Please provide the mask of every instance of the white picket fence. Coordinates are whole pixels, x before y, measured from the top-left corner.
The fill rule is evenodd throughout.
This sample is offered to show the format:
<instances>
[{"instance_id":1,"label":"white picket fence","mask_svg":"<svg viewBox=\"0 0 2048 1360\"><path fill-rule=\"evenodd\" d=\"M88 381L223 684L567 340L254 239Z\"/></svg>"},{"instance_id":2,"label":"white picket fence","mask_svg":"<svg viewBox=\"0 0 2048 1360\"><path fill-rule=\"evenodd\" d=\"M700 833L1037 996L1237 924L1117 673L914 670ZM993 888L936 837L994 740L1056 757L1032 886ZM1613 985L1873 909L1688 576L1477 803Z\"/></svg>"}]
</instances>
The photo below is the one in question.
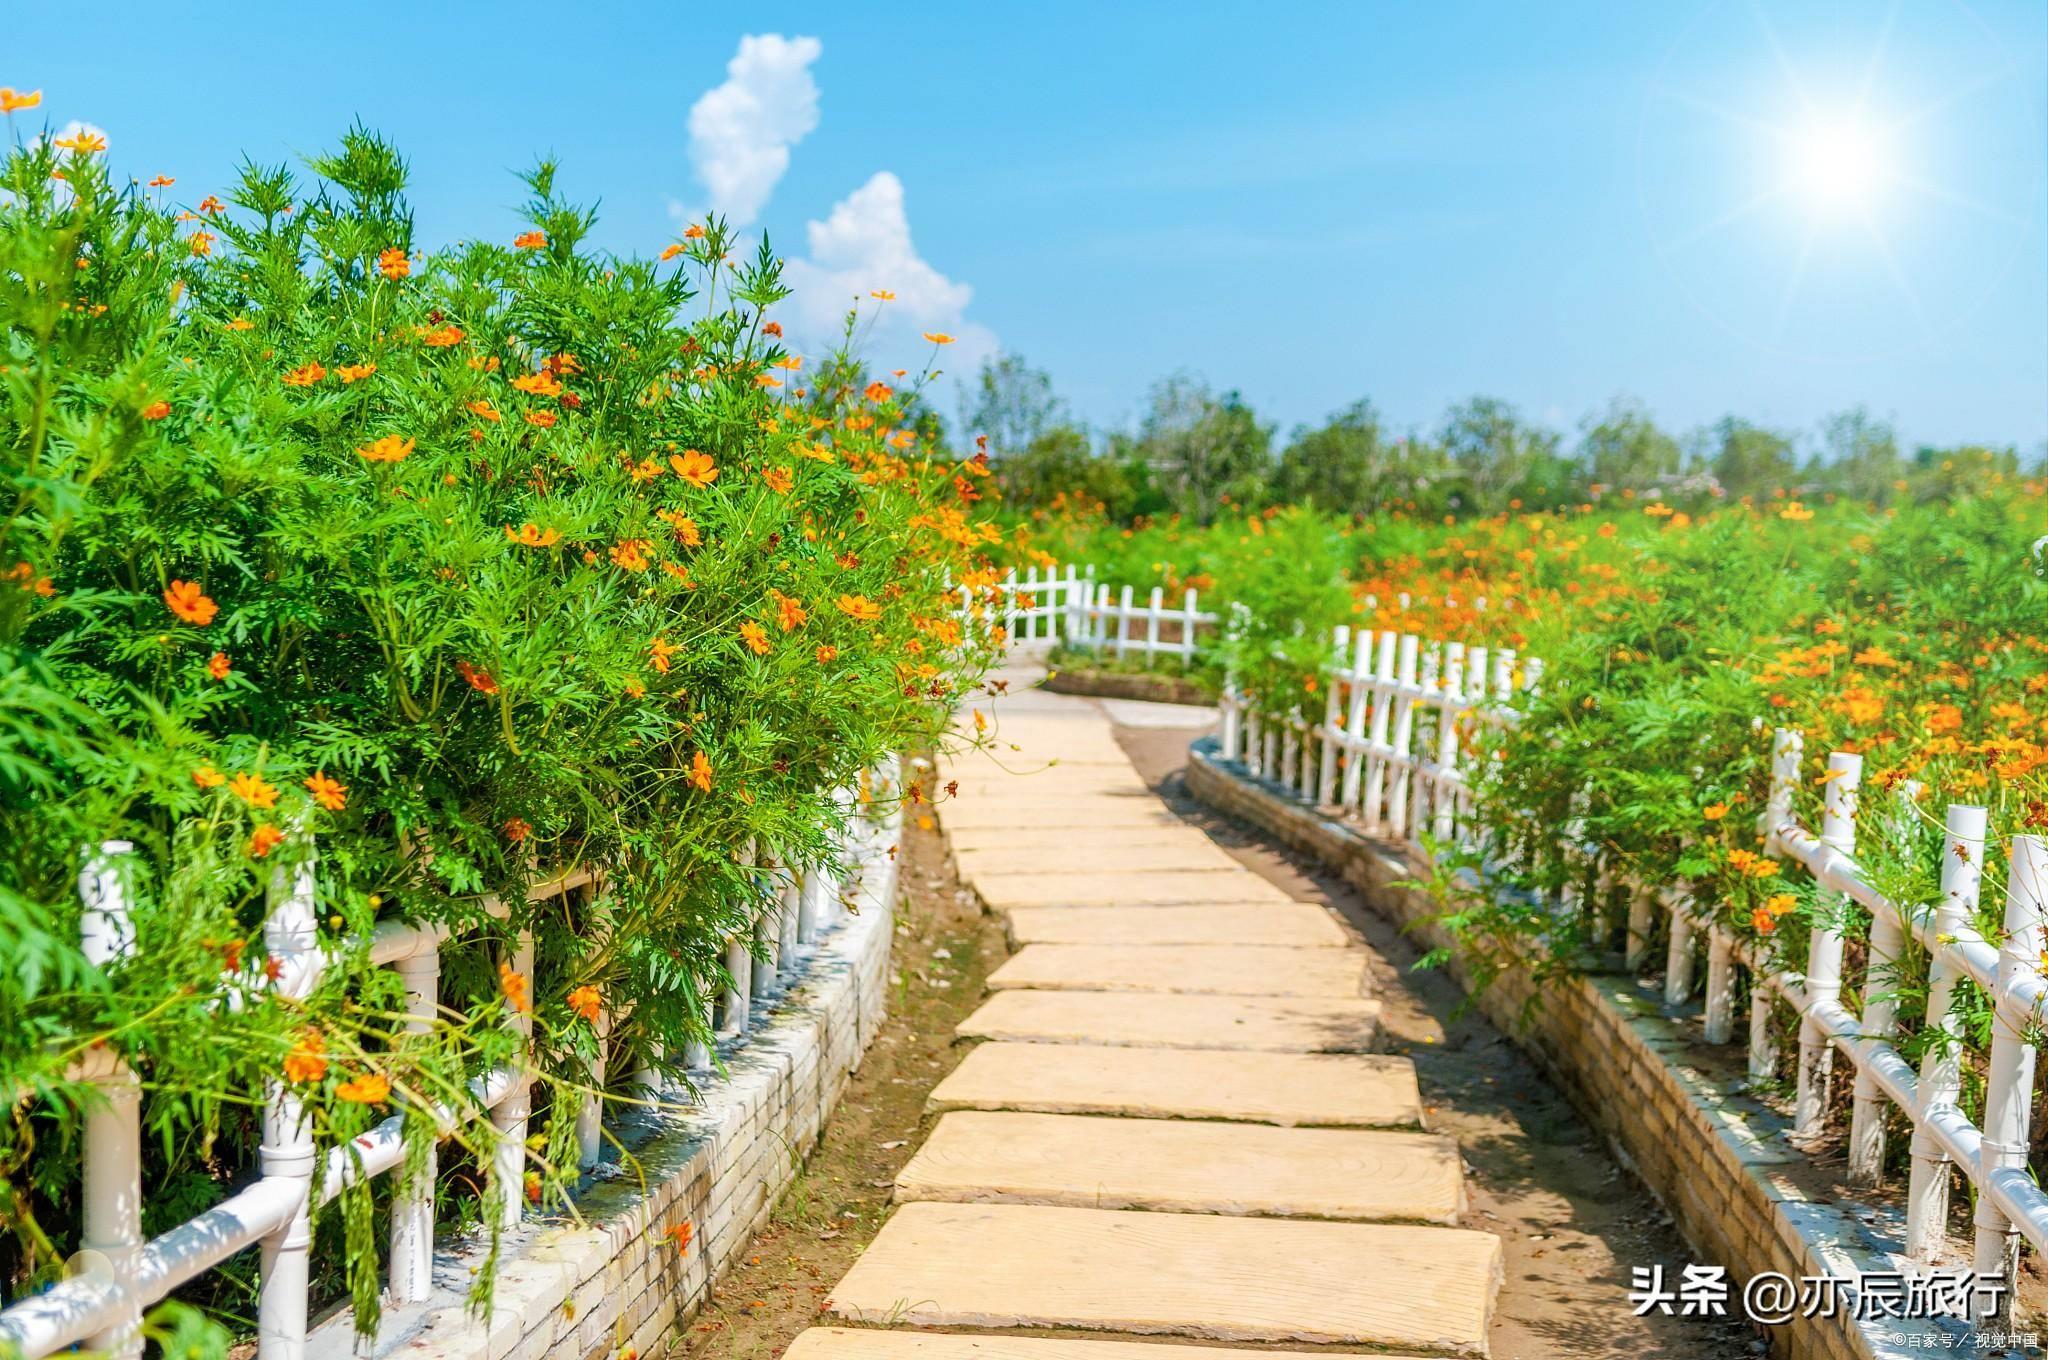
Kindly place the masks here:
<instances>
[{"instance_id":1,"label":"white picket fence","mask_svg":"<svg viewBox=\"0 0 2048 1360\"><path fill-rule=\"evenodd\" d=\"M1014 645L1061 644L1116 658L1171 656L1186 668L1197 655L1203 631L1217 628L1218 615L1200 610L1198 591L1184 591L1178 604L1167 604L1163 587L1152 587L1141 602L1131 586L1114 587L1096 581L1094 565L1028 568L1021 576L1013 569L994 587L996 599L990 604L966 586L957 587L961 598L957 612L962 621L1000 624Z\"/></svg>"},{"instance_id":2,"label":"white picket fence","mask_svg":"<svg viewBox=\"0 0 2048 1360\"><path fill-rule=\"evenodd\" d=\"M169 1293L252 1246L260 1247L257 1360L303 1360L307 1342L312 1214L352 1183L398 1170L405 1182L391 1198L388 1297L395 1304L425 1302L433 1289L435 1158L415 1174L405 1176L404 1114L394 1115L344 1146L320 1150L298 1094L282 1079L265 1089L258 1180L205 1212L145 1243L143 1236L139 1078L107 1049L96 1049L75 1075L96 1085L102 1097L85 1115L80 1248L67 1279L0 1312L0 1346L31 1360L77 1345L127 1360L142 1355L142 1314ZM707 1021L722 1048L741 1043L803 969L820 938L842 920L847 886L823 871L778 870L764 858L752 858L768 908L727 944L719 995L707 998ZM264 983L293 998L308 995L330 962L318 942L314 846L296 844L274 851L281 859L269 885L264 945L277 977ZM494 1219L500 1228L512 1228L524 1215L531 1074L516 1065L476 1076L469 1084L469 1099L493 1124ZM107 842L92 855L81 874L83 952L90 962L114 974L136 948L125 842ZM447 925L377 924L367 949L371 966L395 968L404 983L410 1028L424 1032L437 1016L440 946L451 937ZM859 866L874 836L891 834L891 822L859 815L836 842L835 861ZM601 1100L593 1093L579 1109L576 1129L582 1169L597 1165L603 1137ZM648 1065L635 1073L636 1099L683 1107L694 1095ZM602 888L602 872L585 868L540 881L528 892L531 902ZM532 936L522 931L501 961L530 984L535 962ZM710 1047L698 1045L683 1054L697 1093L717 1079ZM870 773L871 787L893 790L897 771L893 760ZM593 1092L606 1088L605 1061L600 1055L585 1077ZM506 1022L530 1041L532 1015L515 1011ZM505 903L488 897L484 911L503 920ZM447 1129L454 1112L435 1109L430 1116ZM839 800L850 812L859 806L850 789ZM596 1027L602 1040L610 1017L601 1013Z\"/></svg>"},{"instance_id":3,"label":"white picket fence","mask_svg":"<svg viewBox=\"0 0 2048 1360\"><path fill-rule=\"evenodd\" d=\"M1955 1267L1946 1229L1952 1172L1960 1172L1975 1192L1973 1271L1981 1316L2008 1309L2021 1238L2048 1253L2048 1198L2027 1168L2037 1039L2048 1016L2048 981L2041 968L2048 943L2048 837L2017 834L2011 841L2002 930L1990 938L1976 925L1987 845L1986 809L1957 803L1946 807L1939 898L1932 902L1895 902L1879 893L1854 857L1861 756L1837 752L1828 756L1822 827L1817 832L1799 823L1793 809L1803 765L1800 733L1775 733L1772 793L1760 825L1768 852L1804 869L1834 901L1865 913L1869 946L1854 1009L1844 1001L1844 934L1816 924L1804 975L1785 970L1756 939L1727 928L1683 885L1628 885L1627 964L1645 968L1661 919L1668 932L1664 976L1666 1001L1680 1006L1694 993L1696 956L1705 947L1703 1037L1712 1044L1735 1043L1740 971L1748 972L1748 1069L1759 1084L1776 1079L1779 1061L1770 998L1781 997L1800 1016L1792 1140L1810 1152L1825 1135L1834 1053L1848 1059L1855 1083L1847 1150L1852 1177L1873 1183L1884 1165L1886 1106L1899 1110L1912 1127L1904 1254L1926 1270ZM1223 701L1221 755L1378 835L1421 846L1425 829L1439 842L1486 849L1471 818L1470 762L1487 758L1482 733L1515 720L1513 697L1539 683L1541 660L1413 635L1338 630L1321 676L1322 720L1311 721L1228 686ZM1994 1035L1983 1065L1985 1100L1980 1123L1960 1109L1965 1038L1950 1005L1962 981L1973 983L1996 1008ZM1897 1049L1897 995L1925 982L1925 1024L1942 1032L1916 1069ZM1911 784L1902 786L1892 816L1924 817ZM1908 937L1918 943L1925 977L1903 977Z\"/></svg>"}]
</instances>

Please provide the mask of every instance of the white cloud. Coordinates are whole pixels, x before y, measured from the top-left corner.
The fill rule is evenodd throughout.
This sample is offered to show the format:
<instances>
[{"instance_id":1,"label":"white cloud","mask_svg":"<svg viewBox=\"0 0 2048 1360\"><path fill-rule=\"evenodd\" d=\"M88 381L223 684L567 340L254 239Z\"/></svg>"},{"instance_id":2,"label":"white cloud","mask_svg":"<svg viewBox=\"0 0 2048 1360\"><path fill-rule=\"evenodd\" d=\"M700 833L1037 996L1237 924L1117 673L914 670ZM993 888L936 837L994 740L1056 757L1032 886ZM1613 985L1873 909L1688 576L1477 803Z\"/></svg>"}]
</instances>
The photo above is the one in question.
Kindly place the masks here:
<instances>
[{"instance_id":1,"label":"white cloud","mask_svg":"<svg viewBox=\"0 0 2048 1360\"><path fill-rule=\"evenodd\" d=\"M965 317L974 290L945 276L918 254L911 237L903 185L895 174L883 170L834 206L826 220L807 223L808 257L788 260L785 279L795 292L790 304L803 337L819 345L835 339L846 311L858 301L864 316L876 318L864 349L881 367L902 366L929 353L921 332L943 332L956 338L940 355L940 366L956 377L964 377L1000 348L994 333ZM870 297L876 291L893 292L895 298L883 305Z\"/></svg>"},{"instance_id":2,"label":"white cloud","mask_svg":"<svg viewBox=\"0 0 2048 1360\"><path fill-rule=\"evenodd\" d=\"M697 175L709 192L711 210L728 216L737 226L754 222L788 167L791 147L817 127L819 91L808 67L821 56L822 46L817 38L763 34L744 36L727 68L728 80L698 98L689 113L690 157Z\"/></svg>"}]
</instances>

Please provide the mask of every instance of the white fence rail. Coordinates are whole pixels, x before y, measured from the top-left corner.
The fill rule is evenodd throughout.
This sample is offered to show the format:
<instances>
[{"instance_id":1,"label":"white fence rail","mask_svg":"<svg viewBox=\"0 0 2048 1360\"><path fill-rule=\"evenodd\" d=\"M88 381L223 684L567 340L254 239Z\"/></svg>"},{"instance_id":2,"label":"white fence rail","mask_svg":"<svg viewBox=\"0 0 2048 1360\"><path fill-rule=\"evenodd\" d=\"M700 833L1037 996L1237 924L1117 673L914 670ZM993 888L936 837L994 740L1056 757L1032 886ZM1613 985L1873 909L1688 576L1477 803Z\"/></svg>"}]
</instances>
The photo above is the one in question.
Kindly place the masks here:
<instances>
[{"instance_id":1,"label":"white fence rail","mask_svg":"<svg viewBox=\"0 0 2048 1360\"><path fill-rule=\"evenodd\" d=\"M1175 657L1184 668L1197 656L1203 631L1217 628L1219 615L1200 610L1198 591L1186 590L1177 604L1168 603L1163 587L1152 587L1141 601L1132 586L1115 587L1095 581L1095 567L1069 564L1063 567L1029 568L1020 576L1014 569L992 588L997 594L993 603L980 599L972 588L959 586L961 619L1000 624L1014 644L1058 643L1119 659L1135 655L1149 663L1157 656Z\"/></svg>"},{"instance_id":2,"label":"white fence rail","mask_svg":"<svg viewBox=\"0 0 2048 1360\"><path fill-rule=\"evenodd\" d=\"M392 1197L387 1298L397 1304L426 1302L433 1288L435 1161L405 1175L404 1114L393 1115L346 1145L320 1151L298 1093L284 1080L270 1082L265 1094L257 1181L200 1215L144 1242L139 1078L108 1050L98 1048L75 1075L96 1085L102 1097L87 1113L81 1172L83 1208L79 1250L67 1279L0 1312L0 1347L32 1360L78 1345L128 1360L142 1353L141 1318L156 1301L250 1247L260 1247L257 1360L301 1360L307 1351L312 1213L356 1181L397 1171L405 1182ZM706 1021L722 1047L742 1043L772 1002L801 972L816 940L842 920L847 887L822 870L791 873L759 860L758 882L770 905L727 946L722 991L707 1002ZM304 843L272 873L264 938L276 989L295 998L309 995L329 961L318 942L314 850ZM493 1178L499 1199L488 1211L502 1229L516 1225L524 1214L531 1074L517 1065L479 1075L469 1083L469 1099L494 1125ZM107 842L91 855L80 877L83 951L89 961L115 975L136 949L125 842ZM425 1031L438 1012L439 947L451 937L447 926L379 921L367 948L372 966L394 968L405 983L409 1027ZM600 1098L592 1094L576 1116L580 1164L586 1170L598 1163L603 1135ZM528 895L535 902L602 887L602 875L585 868L538 883ZM865 862L862 846L890 826L858 815L836 848L839 863ZM635 1073L641 1097L683 1106L692 1096L649 1065ZM504 952L501 965L531 983L534 965L533 937L523 931ZM711 1048L700 1044L683 1055L691 1086L701 1092L716 1076ZM602 1044L586 1084L603 1091L606 1075ZM531 1039L531 1013L516 1010L506 1022ZM873 774L876 786L894 787L892 761ZM501 920L509 913L494 897L484 909ZM428 1112L445 1130L452 1111Z\"/></svg>"},{"instance_id":3,"label":"white fence rail","mask_svg":"<svg viewBox=\"0 0 2048 1360\"><path fill-rule=\"evenodd\" d=\"M2048 1197L2028 1169L2036 1053L2048 1012L2048 837L2016 834L2011 841L2002 926L1978 925L1988 822L1985 808L1951 803L1944 812L1939 896L1933 902L1894 902L1875 888L1855 857L1861 757L1837 751L1827 759L1822 827L1810 830L1793 813L1804 762L1798 732L1775 733L1771 795L1760 825L1768 852L1810 873L1832 907L1812 929L1804 974L1786 969L1760 939L1730 929L1684 885L1628 888L1627 964L1647 967L1661 918L1668 931L1663 980L1667 1002L1681 1005L1694 993L1696 954L1705 953L1703 1036L1710 1044L1747 1043L1750 1076L1759 1084L1776 1080L1780 1057L1771 1019L1773 998L1782 998L1800 1018L1791 1140L1808 1152L1826 1135L1834 1055L1849 1060L1854 1086L1846 1148L1852 1178L1874 1183L1884 1162L1888 1105L1911 1125L1905 1256L1927 1271L1959 1265L1946 1233L1953 1171L1975 1191L1974 1242L1969 1257L1979 1317L2009 1311L2020 1239L2048 1253ZM1487 756L1473 736L1514 720L1513 696L1537 686L1540 660L1406 634L1339 631L1320 675L1324 711L1315 722L1228 686L1223 700L1222 754L1313 804L1335 808L1371 833L1421 846L1425 830L1440 842L1485 848L1471 812L1471 763ZM1974 1122L1961 1109L1966 1052L1955 996L1966 981L1994 1008L1993 1036L1982 1062L1983 1114ZM1917 1069L1899 1050L1898 998L1925 985L1924 1026L1937 1031ZM1862 913L1868 936L1860 983L1845 1000L1843 910ZM1888 813L1902 819L1927 816L1907 783ZM1747 973L1747 1033L1738 1039L1736 1006ZM1905 977L1909 954L1925 972Z\"/></svg>"}]
</instances>

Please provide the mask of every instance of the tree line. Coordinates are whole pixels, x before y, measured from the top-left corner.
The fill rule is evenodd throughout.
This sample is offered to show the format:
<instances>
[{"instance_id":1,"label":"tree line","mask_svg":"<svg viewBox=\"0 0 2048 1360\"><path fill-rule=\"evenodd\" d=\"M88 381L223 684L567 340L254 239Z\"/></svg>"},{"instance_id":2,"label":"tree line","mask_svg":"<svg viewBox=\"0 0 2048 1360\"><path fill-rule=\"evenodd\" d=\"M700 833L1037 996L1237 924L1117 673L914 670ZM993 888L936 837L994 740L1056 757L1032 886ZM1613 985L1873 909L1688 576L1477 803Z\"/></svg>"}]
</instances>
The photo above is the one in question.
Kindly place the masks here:
<instances>
[{"instance_id":1,"label":"tree line","mask_svg":"<svg viewBox=\"0 0 2048 1360\"><path fill-rule=\"evenodd\" d=\"M1902 448L1891 425L1860 407L1830 416L1809 432L1775 430L1732 415L1681 436L1662 429L1640 402L1620 397L1582 422L1574 439L1527 419L1509 402L1481 395L1452 406L1433 430L1395 430L1368 399L1355 401L1318 426L1299 426L1284 439L1234 391L1217 391L1193 375L1178 372L1154 384L1137 428L1097 434L1073 417L1046 373L1013 354L985 360L961 415L967 432L984 438L1004 498L1021 508L1097 501L1118 520L1172 514L1207 523L1224 508L1306 503L1343 515L1393 506L1431 517L1557 507L1614 497L1657 499L1681 508L1749 497L1838 495L1875 503L1938 500L1979 490L1994 477L2048 471L2048 451L2024 461L2016 448L1973 445Z\"/></svg>"}]
</instances>

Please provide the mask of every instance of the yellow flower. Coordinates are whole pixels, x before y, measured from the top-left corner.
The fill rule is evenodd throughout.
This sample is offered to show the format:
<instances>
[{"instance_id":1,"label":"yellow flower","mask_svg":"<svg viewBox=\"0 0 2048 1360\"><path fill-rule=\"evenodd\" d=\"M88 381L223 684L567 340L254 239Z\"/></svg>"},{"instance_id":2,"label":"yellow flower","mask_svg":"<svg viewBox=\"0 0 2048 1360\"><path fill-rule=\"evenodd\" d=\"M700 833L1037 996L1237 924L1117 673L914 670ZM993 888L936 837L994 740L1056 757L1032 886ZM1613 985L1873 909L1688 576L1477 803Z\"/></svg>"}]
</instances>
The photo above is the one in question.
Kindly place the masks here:
<instances>
[{"instance_id":1,"label":"yellow flower","mask_svg":"<svg viewBox=\"0 0 2048 1360\"><path fill-rule=\"evenodd\" d=\"M413 439L403 438L395 434L388 434L380 437L367 446L360 447L355 451L366 461L376 463L394 463L405 460L413 451L416 443Z\"/></svg>"}]
</instances>

